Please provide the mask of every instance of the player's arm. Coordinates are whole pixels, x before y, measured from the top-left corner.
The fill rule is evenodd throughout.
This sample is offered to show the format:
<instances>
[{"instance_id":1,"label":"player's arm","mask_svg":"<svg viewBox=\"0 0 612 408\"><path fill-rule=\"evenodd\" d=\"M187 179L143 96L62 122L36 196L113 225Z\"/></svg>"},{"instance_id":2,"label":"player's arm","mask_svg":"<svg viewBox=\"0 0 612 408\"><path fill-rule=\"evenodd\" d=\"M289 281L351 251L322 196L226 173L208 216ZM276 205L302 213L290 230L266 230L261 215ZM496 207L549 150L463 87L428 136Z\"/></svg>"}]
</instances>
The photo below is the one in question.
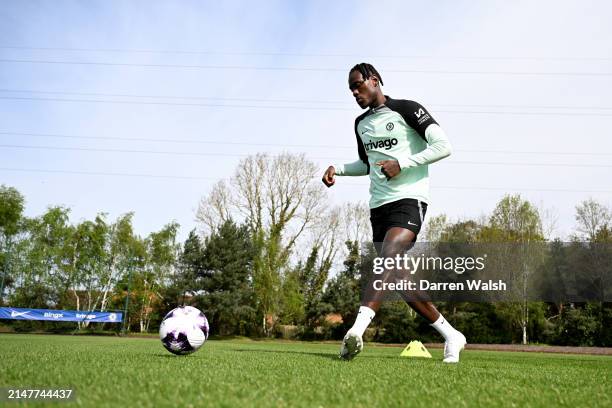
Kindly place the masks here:
<instances>
[{"instance_id":1,"label":"player's arm","mask_svg":"<svg viewBox=\"0 0 612 408\"><path fill-rule=\"evenodd\" d=\"M430 164L449 156L451 153L451 146L445 133L425 108L417 102L404 100L393 100L388 102L390 108L400 113L408 125L416 131L427 143L427 147L422 151L416 154L394 160L387 160L375 163L381 167L381 172L390 179L406 169L413 167Z\"/></svg>"},{"instance_id":2,"label":"player's arm","mask_svg":"<svg viewBox=\"0 0 612 408\"><path fill-rule=\"evenodd\" d=\"M328 167L322 178L323 183L328 187L331 187L335 182L334 175L345 176L361 176L368 175L370 170L367 156L360 137L357 130L358 123L365 115L365 113L356 119L354 128L357 144L359 159L353 162L344 164L336 164Z\"/></svg>"},{"instance_id":3,"label":"player's arm","mask_svg":"<svg viewBox=\"0 0 612 408\"><path fill-rule=\"evenodd\" d=\"M335 167L335 174L339 176L361 176L368 175L369 171L369 166L360 159L351 163L341 164L334 164L333 167Z\"/></svg>"},{"instance_id":4,"label":"player's arm","mask_svg":"<svg viewBox=\"0 0 612 408\"><path fill-rule=\"evenodd\" d=\"M369 174L369 166L360 159L354 162L343 164L335 164L328 167L323 176L322 181L327 187L331 187L335 182L335 175L342 176L361 176Z\"/></svg>"},{"instance_id":5,"label":"player's arm","mask_svg":"<svg viewBox=\"0 0 612 408\"><path fill-rule=\"evenodd\" d=\"M397 108L406 121L408 125L414 129L427 143L427 147L422 151L416 154L405 157L398 158L399 165L402 170L433 163L451 155L451 146L445 133L426 108L417 102L413 101L402 101L398 103Z\"/></svg>"},{"instance_id":6,"label":"player's arm","mask_svg":"<svg viewBox=\"0 0 612 408\"><path fill-rule=\"evenodd\" d=\"M427 142L427 147L419 153L405 157L399 158L398 162L402 170L423 165L431 164L449 156L450 156L452 150L451 145L443 129L437 124L430 124L425 130L424 137Z\"/></svg>"}]
</instances>

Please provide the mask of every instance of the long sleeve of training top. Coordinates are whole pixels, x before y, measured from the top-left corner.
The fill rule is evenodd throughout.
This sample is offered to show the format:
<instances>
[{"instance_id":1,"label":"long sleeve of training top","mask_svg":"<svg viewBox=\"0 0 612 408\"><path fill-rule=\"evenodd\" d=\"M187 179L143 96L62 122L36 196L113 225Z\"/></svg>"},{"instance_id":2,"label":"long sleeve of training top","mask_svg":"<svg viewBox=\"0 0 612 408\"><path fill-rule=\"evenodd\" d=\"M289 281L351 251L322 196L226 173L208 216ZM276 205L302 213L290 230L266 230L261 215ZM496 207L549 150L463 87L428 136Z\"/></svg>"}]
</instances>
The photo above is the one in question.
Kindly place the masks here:
<instances>
[{"instance_id":1,"label":"long sleeve of training top","mask_svg":"<svg viewBox=\"0 0 612 408\"><path fill-rule=\"evenodd\" d=\"M368 165L360 159L354 162L343 164L334 164L335 171L336 175L343 176L362 176L367 175L369 170Z\"/></svg>"},{"instance_id":2,"label":"long sleeve of training top","mask_svg":"<svg viewBox=\"0 0 612 408\"><path fill-rule=\"evenodd\" d=\"M402 170L417 166L430 164L450 156L451 152L451 145L442 128L437 124L430 124L425 131L425 139L427 142L427 147L419 153L413 154L406 157L399 157L398 162Z\"/></svg>"}]
</instances>

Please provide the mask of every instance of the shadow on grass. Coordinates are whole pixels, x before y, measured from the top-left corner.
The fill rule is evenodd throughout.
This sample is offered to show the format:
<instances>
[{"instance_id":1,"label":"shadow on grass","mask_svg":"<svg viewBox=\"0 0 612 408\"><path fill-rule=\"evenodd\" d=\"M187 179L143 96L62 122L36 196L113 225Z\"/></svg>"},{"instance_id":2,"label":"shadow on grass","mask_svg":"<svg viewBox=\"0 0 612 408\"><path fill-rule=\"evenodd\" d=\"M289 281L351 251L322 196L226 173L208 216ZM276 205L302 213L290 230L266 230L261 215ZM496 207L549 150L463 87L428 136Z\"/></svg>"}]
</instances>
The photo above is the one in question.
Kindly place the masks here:
<instances>
[{"instance_id":1,"label":"shadow on grass","mask_svg":"<svg viewBox=\"0 0 612 408\"><path fill-rule=\"evenodd\" d=\"M329 353L309 352L301 351L279 350L268 350L246 349L232 349L232 351L240 352L253 353L261 353L284 354L292 354L310 356L323 358L332 360L340 362L344 362L339 358L337 353ZM378 356L360 355L359 359L365 358L386 359L395 359L395 356Z\"/></svg>"},{"instance_id":2,"label":"shadow on grass","mask_svg":"<svg viewBox=\"0 0 612 408\"><path fill-rule=\"evenodd\" d=\"M191 358L195 353L180 355L173 354L169 352L167 353L157 353L152 356L166 358Z\"/></svg>"}]
</instances>

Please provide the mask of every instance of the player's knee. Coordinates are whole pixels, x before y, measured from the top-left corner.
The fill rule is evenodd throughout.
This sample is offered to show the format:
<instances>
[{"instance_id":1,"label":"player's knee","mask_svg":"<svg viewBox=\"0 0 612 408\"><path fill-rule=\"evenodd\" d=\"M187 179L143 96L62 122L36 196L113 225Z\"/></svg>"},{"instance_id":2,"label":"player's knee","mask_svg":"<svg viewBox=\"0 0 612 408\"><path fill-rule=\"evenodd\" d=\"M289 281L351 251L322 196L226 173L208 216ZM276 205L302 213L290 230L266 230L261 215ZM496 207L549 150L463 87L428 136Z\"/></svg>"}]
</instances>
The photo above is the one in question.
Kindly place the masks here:
<instances>
[{"instance_id":1,"label":"player's knee","mask_svg":"<svg viewBox=\"0 0 612 408\"><path fill-rule=\"evenodd\" d=\"M386 257L394 257L397 255L402 255L409 250L414 246L414 242L403 239L395 239L384 243L381 253L381 257L385 258Z\"/></svg>"}]
</instances>

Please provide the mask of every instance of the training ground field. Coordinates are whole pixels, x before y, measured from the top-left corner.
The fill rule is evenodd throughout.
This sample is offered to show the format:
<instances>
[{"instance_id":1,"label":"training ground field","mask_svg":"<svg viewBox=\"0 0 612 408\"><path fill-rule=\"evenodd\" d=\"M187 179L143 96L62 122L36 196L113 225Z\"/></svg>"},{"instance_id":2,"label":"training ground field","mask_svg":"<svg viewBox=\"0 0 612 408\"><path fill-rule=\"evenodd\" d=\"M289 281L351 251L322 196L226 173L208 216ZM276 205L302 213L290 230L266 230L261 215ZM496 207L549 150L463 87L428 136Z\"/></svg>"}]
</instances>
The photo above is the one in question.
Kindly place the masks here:
<instances>
[{"instance_id":1,"label":"training ground field","mask_svg":"<svg viewBox=\"0 0 612 408\"><path fill-rule=\"evenodd\" d=\"M76 401L56 403L58 406L157 407L201 406L206 407L281 406L322 407L333 406L370 407L490 406L577 407L612 406L612 356L599 356L479 351L464 351L460 365L444 365L441 361L441 350L430 350L434 359L408 359L399 357L402 348L366 345L364 352L351 362L337 360L338 344L238 340L208 341L197 353L187 356L175 356L167 352L157 339L0 334L0 387L41 388L74 388ZM0 402L6 406L15 406L19 404Z\"/></svg>"}]
</instances>

